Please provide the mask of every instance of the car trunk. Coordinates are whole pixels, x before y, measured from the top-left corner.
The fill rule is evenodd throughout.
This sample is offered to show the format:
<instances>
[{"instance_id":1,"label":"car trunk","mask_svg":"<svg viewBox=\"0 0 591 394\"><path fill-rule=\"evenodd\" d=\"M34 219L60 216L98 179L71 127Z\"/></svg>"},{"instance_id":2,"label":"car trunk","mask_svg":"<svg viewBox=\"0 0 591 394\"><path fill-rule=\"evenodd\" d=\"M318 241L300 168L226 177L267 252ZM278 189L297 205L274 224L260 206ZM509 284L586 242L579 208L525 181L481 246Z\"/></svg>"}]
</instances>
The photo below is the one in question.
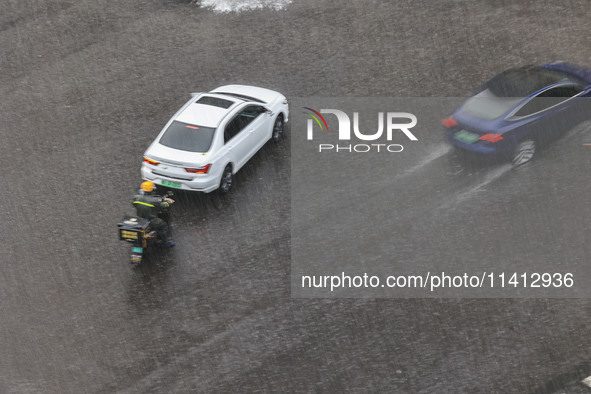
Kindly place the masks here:
<instances>
[{"instance_id":1,"label":"car trunk","mask_svg":"<svg viewBox=\"0 0 591 394\"><path fill-rule=\"evenodd\" d=\"M193 152L167 147L157 143L149 148L146 152L146 156L150 158L161 162L165 161L170 164L180 166L185 166L198 167L207 164L210 154L206 152Z\"/></svg>"}]
</instances>

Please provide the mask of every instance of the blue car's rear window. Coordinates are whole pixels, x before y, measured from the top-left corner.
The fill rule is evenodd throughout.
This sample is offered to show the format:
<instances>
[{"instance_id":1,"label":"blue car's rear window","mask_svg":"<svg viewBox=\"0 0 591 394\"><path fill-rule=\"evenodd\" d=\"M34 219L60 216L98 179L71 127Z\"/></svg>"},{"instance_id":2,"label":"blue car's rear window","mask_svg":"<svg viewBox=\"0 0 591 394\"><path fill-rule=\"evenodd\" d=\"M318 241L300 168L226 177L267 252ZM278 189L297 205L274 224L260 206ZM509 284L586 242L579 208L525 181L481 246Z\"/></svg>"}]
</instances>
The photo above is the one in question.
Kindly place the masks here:
<instances>
[{"instance_id":1,"label":"blue car's rear window","mask_svg":"<svg viewBox=\"0 0 591 394\"><path fill-rule=\"evenodd\" d=\"M504 115L516 106L524 98L520 97L500 97L495 95L488 89L487 89L466 100L460 110L461 112L476 118L488 120L494 120Z\"/></svg>"}]
</instances>

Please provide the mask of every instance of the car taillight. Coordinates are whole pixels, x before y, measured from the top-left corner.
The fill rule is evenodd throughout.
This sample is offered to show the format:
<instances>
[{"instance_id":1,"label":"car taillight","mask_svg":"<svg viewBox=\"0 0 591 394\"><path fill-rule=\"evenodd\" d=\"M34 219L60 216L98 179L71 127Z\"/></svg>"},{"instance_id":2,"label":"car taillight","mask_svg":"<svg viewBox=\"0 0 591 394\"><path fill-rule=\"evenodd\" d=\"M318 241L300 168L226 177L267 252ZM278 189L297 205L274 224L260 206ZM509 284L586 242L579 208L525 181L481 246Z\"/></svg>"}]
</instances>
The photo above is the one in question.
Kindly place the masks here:
<instances>
[{"instance_id":1,"label":"car taillight","mask_svg":"<svg viewBox=\"0 0 591 394\"><path fill-rule=\"evenodd\" d=\"M211 164L209 164L205 165L205 166L197 168L185 168L185 171L191 173L202 174L207 174L211 166Z\"/></svg>"},{"instance_id":2,"label":"car taillight","mask_svg":"<svg viewBox=\"0 0 591 394\"><path fill-rule=\"evenodd\" d=\"M442 122L442 123L445 127L450 128L455 126L458 125L458 122L451 116L448 117L443 119Z\"/></svg>"},{"instance_id":3,"label":"car taillight","mask_svg":"<svg viewBox=\"0 0 591 394\"><path fill-rule=\"evenodd\" d=\"M160 163L159 162L152 160L146 157L144 157L143 160L143 162L156 166Z\"/></svg>"},{"instance_id":4,"label":"car taillight","mask_svg":"<svg viewBox=\"0 0 591 394\"><path fill-rule=\"evenodd\" d=\"M488 133L479 137L479 140L481 140L493 143L497 142L503 139L502 134L498 133Z\"/></svg>"}]
</instances>

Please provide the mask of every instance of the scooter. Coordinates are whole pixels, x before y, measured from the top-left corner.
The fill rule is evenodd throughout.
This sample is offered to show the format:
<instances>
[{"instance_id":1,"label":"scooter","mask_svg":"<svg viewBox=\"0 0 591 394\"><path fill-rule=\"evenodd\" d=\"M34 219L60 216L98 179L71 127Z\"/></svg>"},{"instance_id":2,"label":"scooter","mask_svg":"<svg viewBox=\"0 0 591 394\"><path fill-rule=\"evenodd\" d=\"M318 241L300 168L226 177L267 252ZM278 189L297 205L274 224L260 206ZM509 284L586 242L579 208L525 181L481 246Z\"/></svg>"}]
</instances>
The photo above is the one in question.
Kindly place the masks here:
<instances>
[{"instance_id":1,"label":"scooter","mask_svg":"<svg viewBox=\"0 0 591 394\"><path fill-rule=\"evenodd\" d=\"M127 242L131 244L130 263L136 265L140 264L147 249L162 244L161 238L156 230L151 228L150 224L150 220L133 215L125 215L122 221L118 223L119 235L119 239ZM158 216L171 226L172 216L170 209L166 209ZM174 194L169 191L163 198L169 198Z\"/></svg>"}]
</instances>

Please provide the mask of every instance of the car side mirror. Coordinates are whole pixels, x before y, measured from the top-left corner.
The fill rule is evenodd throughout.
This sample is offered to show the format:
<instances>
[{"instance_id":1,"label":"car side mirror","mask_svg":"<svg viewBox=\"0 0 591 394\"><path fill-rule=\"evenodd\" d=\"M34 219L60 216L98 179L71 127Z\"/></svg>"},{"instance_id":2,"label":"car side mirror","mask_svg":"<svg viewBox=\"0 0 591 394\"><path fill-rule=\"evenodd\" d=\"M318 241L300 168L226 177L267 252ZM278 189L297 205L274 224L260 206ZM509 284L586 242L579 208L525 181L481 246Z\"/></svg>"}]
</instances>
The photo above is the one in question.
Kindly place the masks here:
<instances>
[{"instance_id":1,"label":"car side mirror","mask_svg":"<svg viewBox=\"0 0 591 394\"><path fill-rule=\"evenodd\" d=\"M190 93L191 98L192 97L195 97L201 94L202 93L196 92L192 92L194 93Z\"/></svg>"}]
</instances>

